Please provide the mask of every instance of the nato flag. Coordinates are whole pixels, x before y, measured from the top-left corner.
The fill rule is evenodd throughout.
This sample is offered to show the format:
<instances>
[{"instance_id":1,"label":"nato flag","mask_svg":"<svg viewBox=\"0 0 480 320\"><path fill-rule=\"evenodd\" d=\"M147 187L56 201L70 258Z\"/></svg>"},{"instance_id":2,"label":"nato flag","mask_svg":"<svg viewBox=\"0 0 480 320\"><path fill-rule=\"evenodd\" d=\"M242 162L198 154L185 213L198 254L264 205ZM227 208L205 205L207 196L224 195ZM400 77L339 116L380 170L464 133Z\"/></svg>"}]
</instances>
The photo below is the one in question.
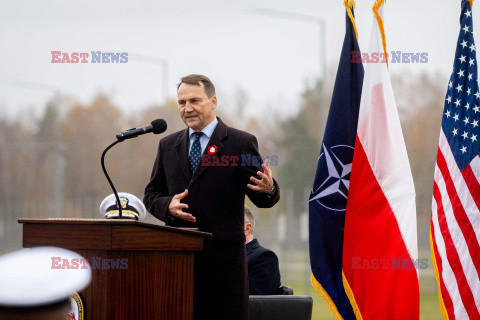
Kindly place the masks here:
<instances>
[{"instance_id":1,"label":"nato flag","mask_svg":"<svg viewBox=\"0 0 480 320\"><path fill-rule=\"evenodd\" d=\"M356 319L352 307L343 287L342 274L342 261L344 226L349 183L355 142L364 71L361 61L360 51L352 22L347 13L346 18L346 32L336 77L332 99L324 136L317 167L316 175L309 201L309 242L312 277L312 284L329 306L332 312L336 317L340 316L344 319Z\"/></svg>"}]
</instances>

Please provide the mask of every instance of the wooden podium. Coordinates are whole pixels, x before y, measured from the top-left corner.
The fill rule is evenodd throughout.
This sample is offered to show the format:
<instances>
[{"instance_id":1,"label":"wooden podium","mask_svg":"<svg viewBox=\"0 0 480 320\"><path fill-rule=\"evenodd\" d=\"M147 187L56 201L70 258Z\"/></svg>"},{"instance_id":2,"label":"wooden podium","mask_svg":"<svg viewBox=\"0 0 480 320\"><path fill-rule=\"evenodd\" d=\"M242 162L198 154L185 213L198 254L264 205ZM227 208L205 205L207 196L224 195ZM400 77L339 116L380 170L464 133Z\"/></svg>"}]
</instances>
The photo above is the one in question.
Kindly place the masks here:
<instances>
[{"instance_id":1,"label":"wooden podium","mask_svg":"<svg viewBox=\"0 0 480 320\"><path fill-rule=\"evenodd\" d=\"M83 303L86 320L113 319L160 319L167 320L192 319L193 307L194 253L203 250L203 239L212 234L193 230L167 227L127 220L65 219L18 219L23 225L23 247L54 246L72 250L82 255L89 261L92 268L92 280L89 286L79 293Z\"/></svg>"}]
</instances>

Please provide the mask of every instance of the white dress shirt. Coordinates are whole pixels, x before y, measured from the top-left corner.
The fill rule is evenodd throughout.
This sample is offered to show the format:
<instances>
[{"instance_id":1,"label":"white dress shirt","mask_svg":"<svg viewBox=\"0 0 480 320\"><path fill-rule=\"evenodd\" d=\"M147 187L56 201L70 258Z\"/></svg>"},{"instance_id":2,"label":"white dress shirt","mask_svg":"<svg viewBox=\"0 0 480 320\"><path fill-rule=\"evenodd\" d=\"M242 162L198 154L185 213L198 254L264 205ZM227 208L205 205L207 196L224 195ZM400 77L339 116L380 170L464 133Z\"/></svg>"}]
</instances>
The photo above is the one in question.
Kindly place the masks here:
<instances>
[{"instance_id":1,"label":"white dress shirt","mask_svg":"<svg viewBox=\"0 0 480 320\"><path fill-rule=\"evenodd\" d=\"M201 131L203 134L200 138L200 143L202 151L202 155L215 129L218 122L217 118L215 117L208 125L204 127ZM195 142L195 135L192 134L196 131L192 130L194 129L189 128L189 155L191 150L194 140Z\"/></svg>"}]
</instances>

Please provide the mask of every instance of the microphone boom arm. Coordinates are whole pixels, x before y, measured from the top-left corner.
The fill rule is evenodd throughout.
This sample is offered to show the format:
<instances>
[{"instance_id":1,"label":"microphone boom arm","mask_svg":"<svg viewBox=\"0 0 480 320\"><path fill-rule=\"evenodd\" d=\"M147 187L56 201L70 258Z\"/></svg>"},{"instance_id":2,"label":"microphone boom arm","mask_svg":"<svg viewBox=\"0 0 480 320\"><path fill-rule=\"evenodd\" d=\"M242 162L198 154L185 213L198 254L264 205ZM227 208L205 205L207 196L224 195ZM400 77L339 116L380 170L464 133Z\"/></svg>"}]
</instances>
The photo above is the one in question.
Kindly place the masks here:
<instances>
[{"instance_id":1,"label":"microphone boom arm","mask_svg":"<svg viewBox=\"0 0 480 320\"><path fill-rule=\"evenodd\" d=\"M103 152L101 158L101 165L104 173L112 189L116 199L119 211L119 218L122 219L122 206L117 192L109 176L105 167L104 159L107 151L115 145L120 142L122 142L120 140L116 140L116 141L109 145Z\"/></svg>"}]
</instances>

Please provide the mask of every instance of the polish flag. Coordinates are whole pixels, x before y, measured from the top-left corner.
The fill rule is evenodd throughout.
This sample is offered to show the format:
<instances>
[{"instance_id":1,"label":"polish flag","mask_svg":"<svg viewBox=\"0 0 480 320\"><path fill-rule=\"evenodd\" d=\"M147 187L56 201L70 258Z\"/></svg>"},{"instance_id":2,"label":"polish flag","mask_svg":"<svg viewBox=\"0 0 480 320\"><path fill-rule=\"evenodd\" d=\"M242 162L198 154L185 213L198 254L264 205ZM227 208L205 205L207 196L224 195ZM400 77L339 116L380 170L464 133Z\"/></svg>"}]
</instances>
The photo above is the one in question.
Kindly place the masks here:
<instances>
[{"instance_id":1,"label":"polish flag","mask_svg":"<svg viewBox=\"0 0 480 320\"><path fill-rule=\"evenodd\" d=\"M366 63L365 69L357 132L347 204L344 236L343 259L343 275L344 285L357 319L419 319L419 302L418 257L415 194L413 180L396 105L386 64L379 59L379 63ZM385 52L381 1L377 1L373 8L375 13L370 41L369 56Z\"/></svg>"}]
</instances>

